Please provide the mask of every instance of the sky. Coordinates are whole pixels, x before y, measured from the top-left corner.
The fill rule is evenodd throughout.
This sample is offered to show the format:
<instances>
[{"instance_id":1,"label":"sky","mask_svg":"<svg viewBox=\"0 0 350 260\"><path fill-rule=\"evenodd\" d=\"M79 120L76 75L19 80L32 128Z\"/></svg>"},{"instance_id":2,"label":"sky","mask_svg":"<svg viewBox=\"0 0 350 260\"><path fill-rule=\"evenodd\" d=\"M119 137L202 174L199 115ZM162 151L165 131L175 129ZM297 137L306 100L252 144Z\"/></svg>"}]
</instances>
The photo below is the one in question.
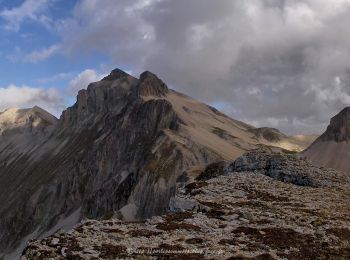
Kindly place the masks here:
<instances>
[{"instance_id":1,"label":"sky","mask_svg":"<svg viewBox=\"0 0 350 260\"><path fill-rule=\"evenodd\" d=\"M99 80L116 67L138 76L144 70L152 71L171 87L216 107L232 117L257 126L275 127L289 134L310 133L320 134L324 131L331 117L350 104L350 0L199 0L0 0L0 110L12 107L31 107L37 104L59 117L62 111L75 102L75 97L79 89L86 88L89 83Z\"/></svg>"}]
</instances>

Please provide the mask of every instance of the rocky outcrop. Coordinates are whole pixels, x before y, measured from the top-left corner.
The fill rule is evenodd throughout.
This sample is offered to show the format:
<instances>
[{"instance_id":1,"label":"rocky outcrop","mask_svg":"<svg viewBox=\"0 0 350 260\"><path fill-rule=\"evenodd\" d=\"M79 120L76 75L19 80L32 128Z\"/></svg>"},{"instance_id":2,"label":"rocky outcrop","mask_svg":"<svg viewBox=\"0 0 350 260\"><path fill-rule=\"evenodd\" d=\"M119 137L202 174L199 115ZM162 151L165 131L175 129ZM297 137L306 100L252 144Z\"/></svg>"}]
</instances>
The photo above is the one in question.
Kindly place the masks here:
<instances>
[{"instance_id":1,"label":"rocky outcrop","mask_svg":"<svg viewBox=\"0 0 350 260\"><path fill-rule=\"evenodd\" d=\"M267 148L259 148L246 153L232 162L216 162L208 165L205 169L196 179L198 181L205 181L219 176L244 172L250 172L267 176L275 180L299 186L313 187L338 186L343 186L340 179L341 173L333 170L319 167L312 164L304 158L298 155L281 152L274 152Z\"/></svg>"},{"instance_id":2,"label":"rocky outcrop","mask_svg":"<svg viewBox=\"0 0 350 260\"><path fill-rule=\"evenodd\" d=\"M301 160L295 156L282 154L271 153L265 150L256 150L251 152L250 152L239 158L232 164L228 166L230 171L235 172L254 172L265 175L277 180L301 186L318 186L317 182L311 177L318 174L319 170L315 167L311 166L308 162Z\"/></svg>"},{"instance_id":3,"label":"rocky outcrop","mask_svg":"<svg viewBox=\"0 0 350 260\"><path fill-rule=\"evenodd\" d=\"M165 96L168 92L169 91L167 86L154 74L148 71L146 71L140 75L140 82L138 86L138 94L141 96L153 96L160 97Z\"/></svg>"},{"instance_id":4,"label":"rocky outcrop","mask_svg":"<svg viewBox=\"0 0 350 260\"><path fill-rule=\"evenodd\" d=\"M31 241L23 253L22 260L43 258L58 259L66 258L77 259L118 259L136 259L140 258L155 259L163 258L174 259L348 259L350 255L349 203L350 195L348 188L350 184L349 176L340 172L317 168L299 158L288 155L273 153L261 150L248 153L234 162L227 163L223 170L222 163L212 164L203 172L209 173L205 179L181 184L175 197L185 208L172 208L178 210L162 216L152 218L139 222L128 222L112 218L104 221L86 220L68 233L58 233L42 240ZM302 187L265 174L266 165L273 163L282 172L290 174L297 165L303 166L306 172L315 182L323 183L323 186L315 187L306 186ZM315 169L320 171L313 175Z\"/></svg>"}]
</instances>

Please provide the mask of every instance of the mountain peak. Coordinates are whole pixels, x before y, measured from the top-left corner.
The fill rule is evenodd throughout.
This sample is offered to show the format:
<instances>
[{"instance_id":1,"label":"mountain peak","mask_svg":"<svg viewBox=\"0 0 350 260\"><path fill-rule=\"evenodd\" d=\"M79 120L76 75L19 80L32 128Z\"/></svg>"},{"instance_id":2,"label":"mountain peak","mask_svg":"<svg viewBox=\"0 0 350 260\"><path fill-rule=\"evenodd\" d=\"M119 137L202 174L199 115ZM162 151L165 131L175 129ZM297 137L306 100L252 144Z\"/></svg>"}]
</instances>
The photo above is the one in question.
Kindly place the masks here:
<instances>
[{"instance_id":1,"label":"mountain peak","mask_svg":"<svg viewBox=\"0 0 350 260\"><path fill-rule=\"evenodd\" d=\"M154 74L148 71L143 72L138 79L119 69L115 69L110 74L101 81L90 84L86 90L79 91L76 104L64 111L61 118L65 127L70 126L78 126L77 122L86 123L91 119L90 116L97 115L101 116L107 113L110 114L119 113L128 103L136 101L145 96L164 97L169 91L169 90L165 83Z\"/></svg>"},{"instance_id":2,"label":"mountain peak","mask_svg":"<svg viewBox=\"0 0 350 260\"><path fill-rule=\"evenodd\" d=\"M154 96L161 97L166 95L169 91L169 90L165 83L160 79L153 73L149 71L144 71L140 76L140 82L138 88L138 92L140 96Z\"/></svg>"},{"instance_id":3,"label":"mountain peak","mask_svg":"<svg viewBox=\"0 0 350 260\"><path fill-rule=\"evenodd\" d=\"M326 132L319 138L323 141L332 141L339 142L350 141L350 107L346 107L339 113L331 119L329 126L328 125Z\"/></svg>"},{"instance_id":4,"label":"mountain peak","mask_svg":"<svg viewBox=\"0 0 350 260\"><path fill-rule=\"evenodd\" d=\"M158 79L157 75L149 71L144 71L144 72L140 74L140 80L142 81L146 79L147 78L154 78Z\"/></svg>"},{"instance_id":5,"label":"mountain peak","mask_svg":"<svg viewBox=\"0 0 350 260\"><path fill-rule=\"evenodd\" d=\"M116 68L117 69L112 70L110 74L102 79L102 81L111 81L116 80L123 77L130 76L129 74L120 69Z\"/></svg>"},{"instance_id":6,"label":"mountain peak","mask_svg":"<svg viewBox=\"0 0 350 260\"><path fill-rule=\"evenodd\" d=\"M336 116L331 119L331 120L336 117L340 117L347 118L347 120L350 120L350 107L345 107L344 109L339 112Z\"/></svg>"}]
</instances>

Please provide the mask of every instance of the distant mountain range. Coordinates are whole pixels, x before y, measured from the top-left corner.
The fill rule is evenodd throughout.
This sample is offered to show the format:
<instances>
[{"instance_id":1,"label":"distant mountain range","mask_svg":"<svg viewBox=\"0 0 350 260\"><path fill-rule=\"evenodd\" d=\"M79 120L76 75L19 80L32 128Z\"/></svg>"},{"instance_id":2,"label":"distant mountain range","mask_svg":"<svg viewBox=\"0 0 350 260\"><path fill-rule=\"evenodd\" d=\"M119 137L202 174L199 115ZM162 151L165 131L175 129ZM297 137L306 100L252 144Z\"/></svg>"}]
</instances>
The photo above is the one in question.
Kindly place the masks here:
<instances>
[{"instance_id":1,"label":"distant mountain range","mask_svg":"<svg viewBox=\"0 0 350 260\"><path fill-rule=\"evenodd\" d=\"M233 160L250 150L266 146L274 151L301 152L315 140L318 136L288 136L273 128L257 128L229 117L214 108L168 88L166 84L153 73L146 71L136 78L116 68L101 81L90 84L86 90L79 91L76 103L62 113L60 120L38 107L30 109L9 109L0 114L0 229L0 253L11 257L19 255L28 240L35 238L42 238L52 234L59 230L68 230L85 218L97 219L114 217L128 220L141 219L165 213L168 209L170 200L175 194L177 182L184 172L196 171L213 162ZM317 161L313 151L327 136L323 135L303 154ZM327 132L340 131L336 126Z\"/></svg>"}]
</instances>

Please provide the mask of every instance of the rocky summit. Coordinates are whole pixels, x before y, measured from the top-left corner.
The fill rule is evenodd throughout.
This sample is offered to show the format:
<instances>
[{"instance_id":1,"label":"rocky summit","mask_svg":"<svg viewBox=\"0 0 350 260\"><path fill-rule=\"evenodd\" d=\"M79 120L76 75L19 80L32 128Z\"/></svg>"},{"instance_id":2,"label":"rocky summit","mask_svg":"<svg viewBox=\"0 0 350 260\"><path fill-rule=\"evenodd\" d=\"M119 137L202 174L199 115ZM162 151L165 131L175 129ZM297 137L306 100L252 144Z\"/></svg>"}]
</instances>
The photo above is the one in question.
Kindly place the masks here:
<instances>
[{"instance_id":1,"label":"rocky summit","mask_svg":"<svg viewBox=\"0 0 350 260\"><path fill-rule=\"evenodd\" d=\"M221 162L210 164L205 170L195 173L186 171L177 185L176 197L172 198L168 214L139 221L125 221L115 218L104 220L85 220L68 233L57 233L45 239L31 241L23 253L22 259L188 259L350 259L350 208L348 202L350 198L350 178L348 174L314 166L299 156L273 152L259 149L247 153L233 162Z\"/></svg>"}]
</instances>

